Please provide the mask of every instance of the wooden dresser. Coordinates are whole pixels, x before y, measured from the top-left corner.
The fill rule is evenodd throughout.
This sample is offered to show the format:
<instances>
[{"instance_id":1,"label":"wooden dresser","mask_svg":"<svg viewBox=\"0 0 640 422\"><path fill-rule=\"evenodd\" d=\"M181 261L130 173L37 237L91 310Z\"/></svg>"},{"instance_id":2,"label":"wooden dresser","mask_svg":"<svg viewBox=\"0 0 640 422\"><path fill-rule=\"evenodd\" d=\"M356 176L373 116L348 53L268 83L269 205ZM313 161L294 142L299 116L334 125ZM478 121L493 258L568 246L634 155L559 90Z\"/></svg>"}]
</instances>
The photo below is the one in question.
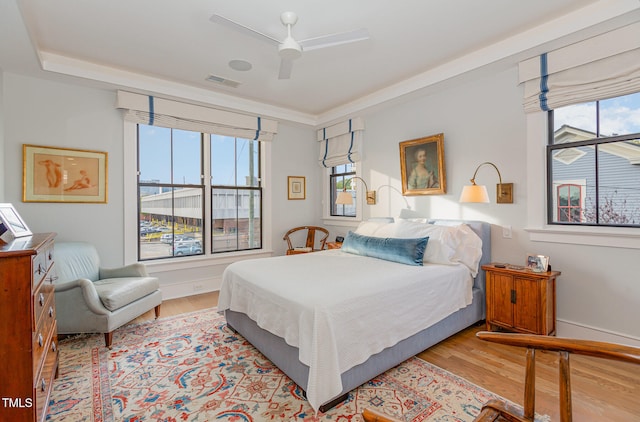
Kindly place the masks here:
<instances>
[{"instance_id":1,"label":"wooden dresser","mask_svg":"<svg viewBox=\"0 0 640 422\"><path fill-rule=\"evenodd\" d=\"M8 243L0 241L0 376L0 419L8 421L44 421L53 380L57 377L58 357L57 330L53 280L55 276L53 267L54 233L44 233L15 239Z\"/></svg>"}]
</instances>

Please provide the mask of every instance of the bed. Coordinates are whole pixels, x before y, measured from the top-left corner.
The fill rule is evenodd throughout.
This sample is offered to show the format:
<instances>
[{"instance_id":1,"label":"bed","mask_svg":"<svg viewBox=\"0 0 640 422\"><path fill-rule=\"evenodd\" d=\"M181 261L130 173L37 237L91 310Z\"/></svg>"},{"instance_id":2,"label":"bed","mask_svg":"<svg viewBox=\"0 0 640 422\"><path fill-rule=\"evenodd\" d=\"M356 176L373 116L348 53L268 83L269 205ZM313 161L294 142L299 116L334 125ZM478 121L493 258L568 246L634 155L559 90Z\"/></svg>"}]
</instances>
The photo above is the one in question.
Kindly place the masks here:
<instances>
[{"instance_id":1,"label":"bed","mask_svg":"<svg viewBox=\"0 0 640 422\"><path fill-rule=\"evenodd\" d=\"M378 219L362 223L354 233L349 233L342 249L295 255L242 261L230 265L224 272L218 307L225 316L229 327L239 333L275 364L302 389L314 410L324 412L347 398L349 391L444 339L485 318L485 278L480 266L490 261L490 224L478 221ZM422 243L426 244L418 258L411 256L416 264L387 256L389 248L403 247L409 241L413 251L419 254Z\"/></svg>"}]
</instances>

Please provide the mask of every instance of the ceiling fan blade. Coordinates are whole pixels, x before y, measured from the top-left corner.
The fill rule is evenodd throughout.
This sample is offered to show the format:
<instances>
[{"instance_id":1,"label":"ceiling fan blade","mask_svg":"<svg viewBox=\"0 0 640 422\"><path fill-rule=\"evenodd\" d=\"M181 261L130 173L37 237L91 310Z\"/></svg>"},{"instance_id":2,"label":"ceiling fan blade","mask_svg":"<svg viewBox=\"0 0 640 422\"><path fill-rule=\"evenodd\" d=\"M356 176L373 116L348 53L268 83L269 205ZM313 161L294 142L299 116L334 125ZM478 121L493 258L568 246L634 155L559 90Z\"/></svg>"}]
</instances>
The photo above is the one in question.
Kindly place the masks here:
<instances>
[{"instance_id":1,"label":"ceiling fan blade","mask_svg":"<svg viewBox=\"0 0 640 422\"><path fill-rule=\"evenodd\" d=\"M279 72L278 79L289 79L291 75L293 63L293 61L289 59L284 59L284 58L281 60Z\"/></svg>"},{"instance_id":2,"label":"ceiling fan blade","mask_svg":"<svg viewBox=\"0 0 640 422\"><path fill-rule=\"evenodd\" d=\"M322 36L299 41L299 44L303 47L303 51L306 51L349 43L366 40L369 39L369 34L367 29L359 29L351 31Z\"/></svg>"},{"instance_id":3,"label":"ceiling fan blade","mask_svg":"<svg viewBox=\"0 0 640 422\"><path fill-rule=\"evenodd\" d=\"M218 14L215 14L210 17L210 21L219 24L223 25L240 32L253 37L267 42L274 45L278 45L282 42L270 36L257 31Z\"/></svg>"}]
</instances>

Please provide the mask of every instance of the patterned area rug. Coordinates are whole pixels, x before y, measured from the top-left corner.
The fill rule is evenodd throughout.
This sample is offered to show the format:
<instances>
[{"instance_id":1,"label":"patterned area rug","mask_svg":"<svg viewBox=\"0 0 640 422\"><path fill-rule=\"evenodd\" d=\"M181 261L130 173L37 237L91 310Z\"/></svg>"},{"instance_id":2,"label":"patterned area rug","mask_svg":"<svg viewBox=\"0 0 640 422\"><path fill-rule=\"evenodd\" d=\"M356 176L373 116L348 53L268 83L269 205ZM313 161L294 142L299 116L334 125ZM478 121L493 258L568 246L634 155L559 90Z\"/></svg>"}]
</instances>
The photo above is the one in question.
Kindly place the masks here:
<instances>
[{"instance_id":1,"label":"patterned area rug","mask_svg":"<svg viewBox=\"0 0 640 422\"><path fill-rule=\"evenodd\" d=\"M104 335L85 335L60 341L60 374L53 387L47 421L93 421L97 422L136 421L361 421L360 413L366 406L407 421L472 421L484 402L496 396L450 373L417 358L412 358L374 379L350 393L349 399L325 413L316 415L295 384L245 340L227 328L223 317L213 309L123 327L115 332L112 351L103 346Z\"/></svg>"}]
</instances>

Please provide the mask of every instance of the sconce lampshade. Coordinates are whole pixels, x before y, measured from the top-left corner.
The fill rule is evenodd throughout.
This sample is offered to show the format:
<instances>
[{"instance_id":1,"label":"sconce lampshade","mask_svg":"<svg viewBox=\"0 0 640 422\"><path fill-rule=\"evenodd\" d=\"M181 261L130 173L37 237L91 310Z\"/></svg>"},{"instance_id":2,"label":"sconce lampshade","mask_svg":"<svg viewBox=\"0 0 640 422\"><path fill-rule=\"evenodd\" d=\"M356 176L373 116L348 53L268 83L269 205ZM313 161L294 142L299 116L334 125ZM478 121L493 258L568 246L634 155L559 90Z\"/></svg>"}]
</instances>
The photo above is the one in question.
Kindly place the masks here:
<instances>
[{"instance_id":1,"label":"sconce lampshade","mask_svg":"<svg viewBox=\"0 0 640 422\"><path fill-rule=\"evenodd\" d=\"M486 186L482 185L477 185L474 183L471 185L464 186L459 199L459 202L488 203L490 202Z\"/></svg>"},{"instance_id":2,"label":"sconce lampshade","mask_svg":"<svg viewBox=\"0 0 640 422\"><path fill-rule=\"evenodd\" d=\"M353 203L353 198L350 192L344 190L340 192L339 192L337 196L336 201L335 203L341 205L352 205Z\"/></svg>"}]
</instances>

